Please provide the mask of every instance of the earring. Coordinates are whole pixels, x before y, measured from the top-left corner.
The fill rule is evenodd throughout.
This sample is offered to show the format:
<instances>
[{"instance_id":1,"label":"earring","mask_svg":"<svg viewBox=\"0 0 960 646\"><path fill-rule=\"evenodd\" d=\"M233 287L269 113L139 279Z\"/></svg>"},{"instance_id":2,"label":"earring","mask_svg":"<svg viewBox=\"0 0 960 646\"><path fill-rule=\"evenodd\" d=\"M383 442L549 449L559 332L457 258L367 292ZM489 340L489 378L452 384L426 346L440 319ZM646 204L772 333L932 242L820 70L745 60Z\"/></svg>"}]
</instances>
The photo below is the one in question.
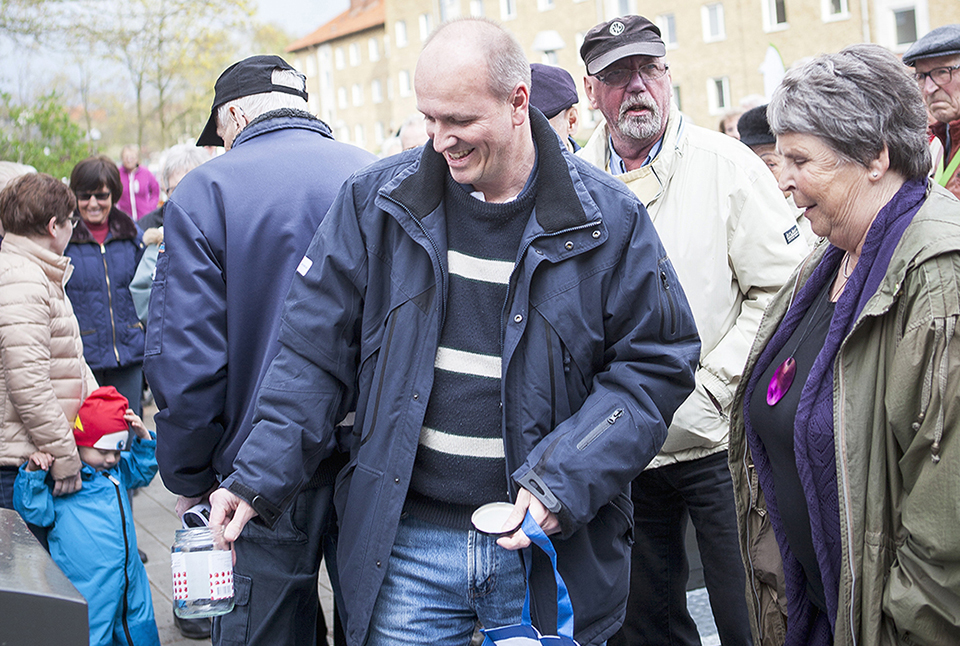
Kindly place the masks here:
<instances>
[{"instance_id":1,"label":"earring","mask_svg":"<svg viewBox=\"0 0 960 646\"><path fill-rule=\"evenodd\" d=\"M879 173L875 171L872 173L872 177L877 178L879 175Z\"/></svg>"}]
</instances>

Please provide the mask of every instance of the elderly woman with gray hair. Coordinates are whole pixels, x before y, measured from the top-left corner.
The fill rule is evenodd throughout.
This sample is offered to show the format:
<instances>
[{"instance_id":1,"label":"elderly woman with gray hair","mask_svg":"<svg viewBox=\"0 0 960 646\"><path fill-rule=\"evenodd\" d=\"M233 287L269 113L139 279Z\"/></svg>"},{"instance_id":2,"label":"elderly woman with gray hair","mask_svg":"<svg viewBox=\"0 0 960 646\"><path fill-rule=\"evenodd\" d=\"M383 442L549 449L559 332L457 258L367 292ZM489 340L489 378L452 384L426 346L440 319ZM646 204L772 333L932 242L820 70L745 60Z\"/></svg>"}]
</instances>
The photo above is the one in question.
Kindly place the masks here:
<instances>
[{"instance_id":1,"label":"elderly woman with gray hair","mask_svg":"<svg viewBox=\"0 0 960 646\"><path fill-rule=\"evenodd\" d=\"M960 337L955 334L960 308L960 202L926 178L931 163L926 141L926 112L916 85L898 59L880 46L859 45L814 59L788 73L769 105L768 118L785 161L779 187L791 193L822 240L766 310L733 406L729 455L736 493L742 553L747 571L747 593L756 644L960 644L960 473Z\"/></svg>"}]
</instances>

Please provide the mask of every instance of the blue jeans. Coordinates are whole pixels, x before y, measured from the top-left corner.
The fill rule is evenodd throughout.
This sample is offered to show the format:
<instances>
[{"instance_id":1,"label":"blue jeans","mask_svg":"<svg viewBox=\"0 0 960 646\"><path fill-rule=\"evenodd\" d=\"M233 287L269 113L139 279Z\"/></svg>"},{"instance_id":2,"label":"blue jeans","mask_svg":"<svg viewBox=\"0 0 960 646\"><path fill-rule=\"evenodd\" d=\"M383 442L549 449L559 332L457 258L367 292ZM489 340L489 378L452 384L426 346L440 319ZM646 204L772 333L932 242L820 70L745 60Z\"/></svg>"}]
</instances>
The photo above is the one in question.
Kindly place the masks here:
<instances>
[{"instance_id":1,"label":"blue jeans","mask_svg":"<svg viewBox=\"0 0 960 646\"><path fill-rule=\"evenodd\" d=\"M427 644L431 646L467 646L478 621L487 628L520 623L526 584L519 552L505 550L496 545L496 539L470 530L454 530L409 517L401 519L383 583L374 608L366 646L408 646L412 644Z\"/></svg>"},{"instance_id":2,"label":"blue jeans","mask_svg":"<svg viewBox=\"0 0 960 646\"><path fill-rule=\"evenodd\" d=\"M723 451L700 459L672 464L642 472L632 483L635 523L635 543L632 550L630 592L624 626L609 641L610 646L675 645L697 646L701 643L697 627L686 608L686 587L689 571L685 548L686 511L695 527L710 602L722 646L748 646L751 640L745 593L745 572L740 556L732 482L727 463L727 452Z\"/></svg>"}]
</instances>

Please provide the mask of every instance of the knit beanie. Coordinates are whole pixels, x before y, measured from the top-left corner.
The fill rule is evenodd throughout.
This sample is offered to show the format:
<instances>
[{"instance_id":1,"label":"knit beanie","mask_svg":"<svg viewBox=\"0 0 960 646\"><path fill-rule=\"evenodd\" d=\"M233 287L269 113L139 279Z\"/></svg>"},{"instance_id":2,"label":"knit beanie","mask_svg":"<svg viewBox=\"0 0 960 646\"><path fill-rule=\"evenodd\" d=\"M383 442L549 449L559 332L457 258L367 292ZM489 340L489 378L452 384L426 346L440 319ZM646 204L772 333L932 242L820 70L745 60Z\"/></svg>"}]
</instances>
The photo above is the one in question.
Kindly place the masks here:
<instances>
[{"instance_id":1,"label":"knit beanie","mask_svg":"<svg viewBox=\"0 0 960 646\"><path fill-rule=\"evenodd\" d=\"M124 397L112 386L104 386L97 389L90 394L80 407L74 426L74 435L77 446L91 447L106 450L123 450L126 446L129 435L129 428L123 414L129 407L128 400Z\"/></svg>"}]
</instances>

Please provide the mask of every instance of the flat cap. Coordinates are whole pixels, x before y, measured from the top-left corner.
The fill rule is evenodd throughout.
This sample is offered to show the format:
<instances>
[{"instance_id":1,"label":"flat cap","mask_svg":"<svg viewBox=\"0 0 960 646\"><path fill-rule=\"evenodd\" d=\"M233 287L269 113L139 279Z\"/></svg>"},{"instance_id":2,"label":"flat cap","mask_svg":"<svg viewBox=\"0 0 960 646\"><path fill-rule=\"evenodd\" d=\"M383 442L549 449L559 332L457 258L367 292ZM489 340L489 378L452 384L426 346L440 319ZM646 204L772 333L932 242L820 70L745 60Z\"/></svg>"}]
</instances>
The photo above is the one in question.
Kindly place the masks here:
<instances>
[{"instance_id":1,"label":"flat cap","mask_svg":"<svg viewBox=\"0 0 960 646\"><path fill-rule=\"evenodd\" d=\"M532 63L531 68L531 78L530 105L538 109L549 119L577 103L579 99L575 83L571 75L562 68L536 63Z\"/></svg>"},{"instance_id":2,"label":"flat cap","mask_svg":"<svg viewBox=\"0 0 960 646\"><path fill-rule=\"evenodd\" d=\"M771 131L769 125L766 115L767 105L763 105L751 109L742 114L738 122L737 129L740 135L740 141L748 146L752 146L776 143L776 138Z\"/></svg>"},{"instance_id":3,"label":"flat cap","mask_svg":"<svg viewBox=\"0 0 960 646\"><path fill-rule=\"evenodd\" d=\"M588 76L596 74L621 58L638 55L656 57L664 57L666 50L659 28L646 18L634 15L627 15L596 25L587 32L580 50L581 57L585 64Z\"/></svg>"},{"instance_id":4,"label":"flat cap","mask_svg":"<svg viewBox=\"0 0 960 646\"><path fill-rule=\"evenodd\" d=\"M902 60L906 65L913 66L917 60L927 58L960 54L960 24L951 24L942 26L932 30L914 43L904 54Z\"/></svg>"},{"instance_id":5,"label":"flat cap","mask_svg":"<svg viewBox=\"0 0 960 646\"><path fill-rule=\"evenodd\" d=\"M273 84L272 77L274 69L297 71L280 57L273 55L259 55L249 57L230 66L219 77L215 85L215 96L208 121L196 144L198 146L223 146L224 142L216 131L216 113L219 106L242 97L273 92L282 92L298 96L307 101L307 92L286 86Z\"/></svg>"}]
</instances>

